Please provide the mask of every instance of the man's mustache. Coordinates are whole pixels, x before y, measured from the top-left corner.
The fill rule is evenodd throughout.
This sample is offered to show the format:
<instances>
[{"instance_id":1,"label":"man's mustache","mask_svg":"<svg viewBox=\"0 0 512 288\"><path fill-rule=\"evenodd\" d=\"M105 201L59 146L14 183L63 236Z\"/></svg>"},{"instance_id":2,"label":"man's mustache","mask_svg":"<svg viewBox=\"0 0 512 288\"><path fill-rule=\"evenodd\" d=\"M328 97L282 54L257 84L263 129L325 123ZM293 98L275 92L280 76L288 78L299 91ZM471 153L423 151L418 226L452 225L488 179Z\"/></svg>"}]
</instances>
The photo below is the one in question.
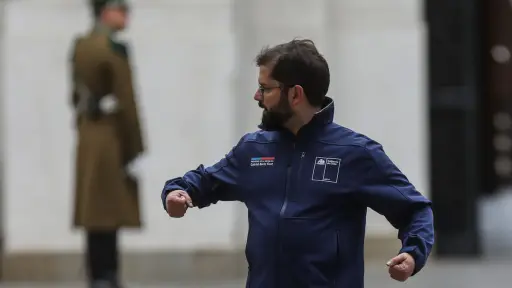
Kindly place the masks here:
<instances>
[{"instance_id":1,"label":"man's mustache","mask_svg":"<svg viewBox=\"0 0 512 288\"><path fill-rule=\"evenodd\" d=\"M267 110L267 109L262 102L258 102L259 107L263 109Z\"/></svg>"}]
</instances>

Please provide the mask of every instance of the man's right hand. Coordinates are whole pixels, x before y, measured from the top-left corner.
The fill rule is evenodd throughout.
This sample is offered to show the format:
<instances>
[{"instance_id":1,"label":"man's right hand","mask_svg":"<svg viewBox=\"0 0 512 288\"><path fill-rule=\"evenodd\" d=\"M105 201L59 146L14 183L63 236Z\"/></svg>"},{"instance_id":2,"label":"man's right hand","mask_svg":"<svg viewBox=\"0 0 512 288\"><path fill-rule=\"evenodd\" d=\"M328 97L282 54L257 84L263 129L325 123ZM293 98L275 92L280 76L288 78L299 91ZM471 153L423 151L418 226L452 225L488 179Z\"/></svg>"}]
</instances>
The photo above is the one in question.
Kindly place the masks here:
<instances>
[{"instance_id":1,"label":"man's right hand","mask_svg":"<svg viewBox=\"0 0 512 288\"><path fill-rule=\"evenodd\" d=\"M170 192L166 197L166 210L170 217L176 218L180 218L184 216L188 208L188 207L192 206L192 201L190 197L187 192L180 190L176 190Z\"/></svg>"}]
</instances>

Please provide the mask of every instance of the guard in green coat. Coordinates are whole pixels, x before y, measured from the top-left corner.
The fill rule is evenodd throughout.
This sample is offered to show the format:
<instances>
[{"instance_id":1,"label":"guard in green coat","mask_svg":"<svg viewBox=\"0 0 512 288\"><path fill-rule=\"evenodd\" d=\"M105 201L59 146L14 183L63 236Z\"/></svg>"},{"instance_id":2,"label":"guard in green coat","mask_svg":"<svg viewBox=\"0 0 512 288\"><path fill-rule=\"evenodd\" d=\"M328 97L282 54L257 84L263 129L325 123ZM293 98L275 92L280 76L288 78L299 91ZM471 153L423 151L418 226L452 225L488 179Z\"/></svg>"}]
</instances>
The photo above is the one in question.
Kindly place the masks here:
<instances>
[{"instance_id":1,"label":"guard in green coat","mask_svg":"<svg viewBox=\"0 0 512 288\"><path fill-rule=\"evenodd\" d=\"M118 231L122 228L139 228L141 225L137 176L131 168L135 166L144 150L143 140L132 79L132 72L129 60L129 51L125 44L115 40L115 33L125 28L128 16L128 4L123 0L93 0L91 4L96 24L91 31L76 38L71 51L72 86L71 101L75 114L77 134L74 215L74 226L85 230L87 239L86 256L87 273L91 288L107 287L112 288L120 288L118 256Z\"/></svg>"}]
</instances>

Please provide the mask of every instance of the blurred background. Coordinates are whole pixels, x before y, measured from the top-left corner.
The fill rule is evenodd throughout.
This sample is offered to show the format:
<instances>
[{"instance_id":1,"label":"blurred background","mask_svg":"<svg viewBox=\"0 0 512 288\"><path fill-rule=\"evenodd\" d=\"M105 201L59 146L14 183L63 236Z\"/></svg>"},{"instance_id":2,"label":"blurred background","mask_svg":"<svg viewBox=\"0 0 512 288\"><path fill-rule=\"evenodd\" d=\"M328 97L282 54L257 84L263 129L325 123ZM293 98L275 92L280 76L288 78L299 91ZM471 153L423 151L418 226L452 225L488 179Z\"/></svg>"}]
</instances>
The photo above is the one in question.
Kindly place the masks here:
<instances>
[{"instance_id":1,"label":"blurred background","mask_svg":"<svg viewBox=\"0 0 512 288\"><path fill-rule=\"evenodd\" d=\"M368 135L383 144L388 154L419 190L434 201L437 237L434 254L424 271L405 284L394 282L388 277L384 262L398 252L397 234L384 217L369 212L366 247L367 267L367 287L504 287L512 268L512 173L512 69L510 63L512 39L512 5L507 0L132 0L131 25L123 36L130 44L140 108L149 150L143 162L142 196L144 228L137 232L124 231L121 240L123 255L123 274L132 287L243 287L246 270L244 251L248 212L240 203L222 203L200 211L193 209L184 219L170 220L162 208L160 194L165 180L180 175L202 163L209 165L220 159L244 133L256 129L262 112L252 98L257 87L257 70L252 59L263 46L273 45L299 37L312 39L329 62L332 77L329 95L336 101L336 122ZM75 139L70 96L69 53L74 36L91 28L92 22L86 0L0 0L0 50L1 246L1 287L61 287L81 287L84 271L82 263L83 234L72 229L73 164Z\"/></svg>"}]
</instances>

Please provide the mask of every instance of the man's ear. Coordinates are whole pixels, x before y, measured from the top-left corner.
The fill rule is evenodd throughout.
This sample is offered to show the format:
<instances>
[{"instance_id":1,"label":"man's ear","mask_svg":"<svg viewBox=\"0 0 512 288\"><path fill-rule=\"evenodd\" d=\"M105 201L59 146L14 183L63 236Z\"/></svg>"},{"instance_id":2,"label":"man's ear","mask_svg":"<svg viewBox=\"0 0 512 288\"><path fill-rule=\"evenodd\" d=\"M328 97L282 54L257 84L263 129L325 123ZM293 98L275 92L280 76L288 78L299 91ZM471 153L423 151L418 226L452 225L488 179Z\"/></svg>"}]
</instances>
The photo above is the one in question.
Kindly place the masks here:
<instances>
[{"instance_id":1,"label":"man's ear","mask_svg":"<svg viewBox=\"0 0 512 288\"><path fill-rule=\"evenodd\" d=\"M306 100L303 88L299 85L294 85L296 86L290 87L289 91L289 95L291 100L293 104L297 104L301 102Z\"/></svg>"}]
</instances>

